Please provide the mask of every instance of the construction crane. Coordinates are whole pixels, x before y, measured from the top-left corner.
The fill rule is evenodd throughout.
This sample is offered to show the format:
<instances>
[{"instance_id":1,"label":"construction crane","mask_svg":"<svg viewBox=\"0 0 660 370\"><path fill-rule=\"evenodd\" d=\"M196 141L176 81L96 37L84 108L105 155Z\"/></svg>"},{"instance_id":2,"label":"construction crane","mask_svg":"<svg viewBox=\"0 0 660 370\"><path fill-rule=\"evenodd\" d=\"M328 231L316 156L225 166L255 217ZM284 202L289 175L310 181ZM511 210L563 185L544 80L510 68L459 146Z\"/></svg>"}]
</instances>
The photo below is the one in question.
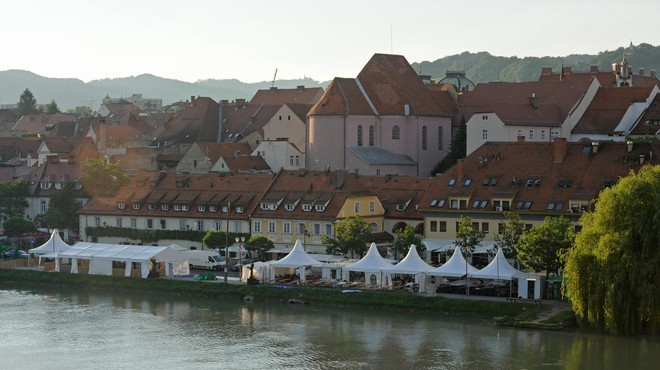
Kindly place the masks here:
<instances>
[{"instance_id":1,"label":"construction crane","mask_svg":"<svg viewBox=\"0 0 660 370\"><path fill-rule=\"evenodd\" d=\"M273 79L271 84L271 88L274 87L275 82L278 70L278 68L276 68L275 71Z\"/></svg>"}]
</instances>

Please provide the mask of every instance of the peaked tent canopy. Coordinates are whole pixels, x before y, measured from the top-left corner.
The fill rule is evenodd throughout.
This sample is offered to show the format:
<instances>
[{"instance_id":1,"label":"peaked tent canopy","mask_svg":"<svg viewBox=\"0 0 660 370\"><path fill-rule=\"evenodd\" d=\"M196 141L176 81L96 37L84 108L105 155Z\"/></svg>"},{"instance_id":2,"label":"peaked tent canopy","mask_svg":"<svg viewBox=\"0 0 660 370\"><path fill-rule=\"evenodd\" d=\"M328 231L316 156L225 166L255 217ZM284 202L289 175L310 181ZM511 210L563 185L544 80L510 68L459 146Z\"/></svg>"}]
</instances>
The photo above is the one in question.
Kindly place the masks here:
<instances>
[{"instance_id":1,"label":"peaked tent canopy","mask_svg":"<svg viewBox=\"0 0 660 370\"><path fill-rule=\"evenodd\" d=\"M38 256L51 257L55 257L57 253L67 250L71 247L61 239L58 229L54 229L49 240L40 246L29 250L29 254L33 254Z\"/></svg>"},{"instance_id":2,"label":"peaked tent canopy","mask_svg":"<svg viewBox=\"0 0 660 370\"><path fill-rule=\"evenodd\" d=\"M434 267L428 264L422 260L418 253L415 245L411 245L408 253L405 258L395 265L391 265L386 269L384 270L385 272L403 274L416 274L421 272L425 273L434 269Z\"/></svg>"},{"instance_id":3,"label":"peaked tent canopy","mask_svg":"<svg viewBox=\"0 0 660 370\"><path fill-rule=\"evenodd\" d=\"M511 266L506 259L501 248L499 248L495 257L486 267L476 272L469 275L472 278L504 280L514 280L512 279L525 276L525 274Z\"/></svg>"},{"instance_id":4,"label":"peaked tent canopy","mask_svg":"<svg viewBox=\"0 0 660 370\"><path fill-rule=\"evenodd\" d=\"M368 272L379 272L383 270L387 270L393 266L382 257L378 251L375 243L372 243L368 252L363 258L356 262L352 264L346 266L342 269L349 271Z\"/></svg>"},{"instance_id":5,"label":"peaked tent canopy","mask_svg":"<svg viewBox=\"0 0 660 370\"><path fill-rule=\"evenodd\" d=\"M446 263L439 267L432 270L426 274L435 276L456 277L464 277L466 274L466 265L468 275L471 276L478 271L478 269L469 264L465 259L463 255L460 250L460 248L456 247L450 259Z\"/></svg>"},{"instance_id":6,"label":"peaked tent canopy","mask_svg":"<svg viewBox=\"0 0 660 370\"><path fill-rule=\"evenodd\" d=\"M301 270L299 274L300 281L304 283L306 274L305 271L306 267L311 266L319 267L324 265L322 263L309 256L304 250L300 241L301 240L296 240L294 247L286 256L279 260L270 263L270 277L271 281L275 281L275 268L298 268Z\"/></svg>"}]
</instances>

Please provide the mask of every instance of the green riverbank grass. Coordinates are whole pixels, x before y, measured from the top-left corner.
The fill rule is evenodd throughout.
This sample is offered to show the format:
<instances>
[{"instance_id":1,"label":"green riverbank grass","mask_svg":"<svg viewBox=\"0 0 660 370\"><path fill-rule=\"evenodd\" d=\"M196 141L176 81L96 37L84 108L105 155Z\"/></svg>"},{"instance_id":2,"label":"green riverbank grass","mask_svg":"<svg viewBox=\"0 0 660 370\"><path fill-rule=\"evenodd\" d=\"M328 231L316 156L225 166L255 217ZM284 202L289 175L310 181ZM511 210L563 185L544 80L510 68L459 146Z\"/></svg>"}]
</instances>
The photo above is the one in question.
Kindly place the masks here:
<instances>
[{"instance_id":1,"label":"green riverbank grass","mask_svg":"<svg viewBox=\"0 0 660 370\"><path fill-rule=\"evenodd\" d=\"M496 316L501 317L518 318L523 315L528 320L546 309L545 305L538 306L500 301L470 300L419 295L406 292L382 291L373 291L365 290L360 293L343 293L339 290L324 288L296 287L285 289L270 285L225 284L217 281L211 282L175 279L147 279L74 274L15 269L0 269L0 279L6 287L12 282L19 285L30 284L78 287L82 289L105 289L115 291L147 292L161 294L185 295L215 299L243 299L247 297L256 301L273 301L284 302L290 299L305 303L318 304L353 305L399 310L468 314L491 318Z\"/></svg>"}]
</instances>

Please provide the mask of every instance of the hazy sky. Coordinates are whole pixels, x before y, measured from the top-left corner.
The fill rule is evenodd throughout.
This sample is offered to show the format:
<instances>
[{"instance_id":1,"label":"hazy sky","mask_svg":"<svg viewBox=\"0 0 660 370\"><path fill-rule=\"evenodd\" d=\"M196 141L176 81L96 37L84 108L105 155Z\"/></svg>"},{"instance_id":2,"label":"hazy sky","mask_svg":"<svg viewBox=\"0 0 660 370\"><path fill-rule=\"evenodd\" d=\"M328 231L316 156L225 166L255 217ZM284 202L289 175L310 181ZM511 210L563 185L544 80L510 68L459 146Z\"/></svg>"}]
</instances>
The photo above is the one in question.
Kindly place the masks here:
<instances>
[{"instance_id":1,"label":"hazy sky","mask_svg":"<svg viewBox=\"0 0 660 370\"><path fill-rule=\"evenodd\" d=\"M660 0L605 1L573 0L531 1L495 0L462 1L342 0L321 1L267 0L224 1L124 0L101 1L95 0L2 0L0 70L25 69L47 77L73 77L86 81L108 77L125 77L145 73L192 82L201 79L235 78L245 82L269 81L278 67L277 79L311 78L322 81L338 77L354 77L374 53L392 53L404 55L410 63L436 59L466 51L473 52L486 51L499 56L563 56L576 53L594 53L643 42L660 46L660 33L657 29Z\"/></svg>"}]
</instances>

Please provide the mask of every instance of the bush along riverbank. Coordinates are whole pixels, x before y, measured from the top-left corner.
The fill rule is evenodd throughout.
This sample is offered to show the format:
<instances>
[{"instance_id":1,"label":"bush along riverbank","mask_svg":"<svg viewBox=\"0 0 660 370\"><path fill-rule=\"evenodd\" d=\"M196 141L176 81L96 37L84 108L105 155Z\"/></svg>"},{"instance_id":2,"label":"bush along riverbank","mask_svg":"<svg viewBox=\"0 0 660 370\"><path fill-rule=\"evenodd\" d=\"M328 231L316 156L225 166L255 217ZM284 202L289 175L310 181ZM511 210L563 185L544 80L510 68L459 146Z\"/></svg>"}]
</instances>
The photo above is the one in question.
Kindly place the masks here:
<instances>
[{"instance_id":1,"label":"bush along riverbank","mask_svg":"<svg viewBox=\"0 0 660 370\"><path fill-rule=\"evenodd\" d=\"M27 284L65 286L82 289L94 289L118 291L143 292L201 297L211 299L238 299L246 301L349 305L397 310L450 313L479 316L485 318L497 318L502 323L510 325L520 322L531 322L544 312L548 312L553 309L548 305L540 305L506 302L419 295L405 292L381 291L373 291L365 290L358 293L344 293L340 290L324 288L298 287L281 287L270 285L249 285L174 279L151 279L125 278L91 275L69 274L17 269L0 269L0 279L5 287L10 286L23 287Z\"/></svg>"}]
</instances>

